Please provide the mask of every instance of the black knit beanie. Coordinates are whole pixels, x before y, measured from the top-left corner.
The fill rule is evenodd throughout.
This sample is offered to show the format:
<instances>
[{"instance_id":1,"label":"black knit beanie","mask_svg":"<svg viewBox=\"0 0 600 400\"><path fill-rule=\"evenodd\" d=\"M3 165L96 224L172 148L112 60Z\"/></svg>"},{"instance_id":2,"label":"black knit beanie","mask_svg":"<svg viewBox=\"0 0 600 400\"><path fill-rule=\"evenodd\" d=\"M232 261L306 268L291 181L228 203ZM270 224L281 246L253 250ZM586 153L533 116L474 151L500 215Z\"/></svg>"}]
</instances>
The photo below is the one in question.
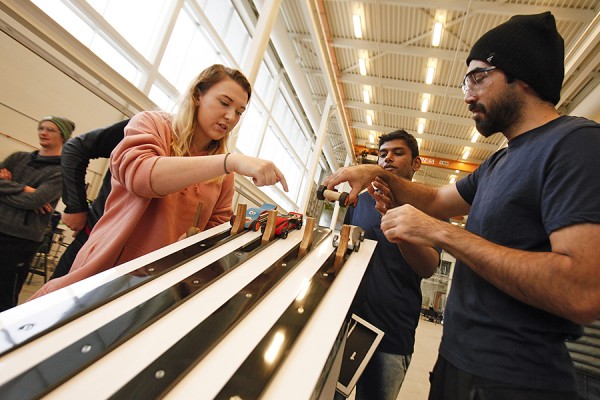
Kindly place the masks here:
<instances>
[{"instance_id":1,"label":"black knit beanie","mask_svg":"<svg viewBox=\"0 0 600 400\"><path fill-rule=\"evenodd\" d=\"M485 33L474 45L466 61L467 65L474 59L481 60L499 68L506 73L525 82L537 92L542 99L549 101L556 105L560 98L560 93L564 76L564 42L557 30L554 16L549 11L534 15L517 15L512 17L506 22Z\"/></svg>"}]
</instances>

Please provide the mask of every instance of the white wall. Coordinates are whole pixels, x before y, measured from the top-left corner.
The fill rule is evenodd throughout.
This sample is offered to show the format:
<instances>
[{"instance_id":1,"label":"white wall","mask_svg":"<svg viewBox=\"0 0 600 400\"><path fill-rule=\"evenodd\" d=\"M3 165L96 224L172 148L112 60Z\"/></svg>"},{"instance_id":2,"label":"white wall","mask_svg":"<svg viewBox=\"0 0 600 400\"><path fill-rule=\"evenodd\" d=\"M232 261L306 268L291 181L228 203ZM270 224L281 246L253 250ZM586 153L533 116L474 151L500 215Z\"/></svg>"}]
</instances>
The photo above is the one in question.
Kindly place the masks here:
<instances>
[{"instance_id":1,"label":"white wall","mask_svg":"<svg viewBox=\"0 0 600 400\"><path fill-rule=\"evenodd\" d=\"M73 136L116 122L125 118L123 114L88 90L77 82L4 33L0 31L0 53L2 57L0 68L0 160L16 151L30 151L39 148L37 134L37 122L46 115L56 115L68 117L77 124ZM87 178L93 187L92 191L95 195L106 167L106 160L100 159L91 163Z\"/></svg>"}]
</instances>

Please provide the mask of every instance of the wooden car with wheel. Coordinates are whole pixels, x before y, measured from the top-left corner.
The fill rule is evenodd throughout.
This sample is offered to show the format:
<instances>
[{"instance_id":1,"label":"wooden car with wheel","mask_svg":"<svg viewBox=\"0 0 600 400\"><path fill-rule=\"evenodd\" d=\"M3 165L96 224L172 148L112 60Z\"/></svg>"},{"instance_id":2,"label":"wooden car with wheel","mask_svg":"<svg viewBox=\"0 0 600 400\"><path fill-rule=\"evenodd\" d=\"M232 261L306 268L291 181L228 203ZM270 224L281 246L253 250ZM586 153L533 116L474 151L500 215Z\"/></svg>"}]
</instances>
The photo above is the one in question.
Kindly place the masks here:
<instances>
[{"instance_id":1,"label":"wooden car with wheel","mask_svg":"<svg viewBox=\"0 0 600 400\"><path fill-rule=\"evenodd\" d=\"M277 216L275 228L275 235L283 239L287 238L290 230L297 229L301 229L303 222L303 215L299 213L294 212L290 212L290 213ZM261 229L264 232L266 225L266 220L262 225Z\"/></svg>"}]
</instances>

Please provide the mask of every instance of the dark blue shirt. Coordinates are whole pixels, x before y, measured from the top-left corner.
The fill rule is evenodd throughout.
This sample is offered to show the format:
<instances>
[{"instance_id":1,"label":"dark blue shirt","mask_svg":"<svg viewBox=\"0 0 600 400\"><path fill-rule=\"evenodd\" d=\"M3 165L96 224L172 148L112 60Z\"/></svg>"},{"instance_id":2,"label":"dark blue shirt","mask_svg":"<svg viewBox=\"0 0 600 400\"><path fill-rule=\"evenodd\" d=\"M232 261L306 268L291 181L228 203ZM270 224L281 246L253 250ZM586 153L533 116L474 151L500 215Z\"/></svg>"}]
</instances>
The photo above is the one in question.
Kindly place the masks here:
<instances>
[{"instance_id":1,"label":"dark blue shirt","mask_svg":"<svg viewBox=\"0 0 600 400\"><path fill-rule=\"evenodd\" d=\"M377 349L387 353L407 355L413 354L415 330L419 319L422 297L420 287L421 278L412 270L402 255L396 243L390 243L386 238L380 228L381 216L375 208L375 200L366 192L359 196L359 200L356 207L350 207L347 212L344 223L358 226L364 229L366 239L371 239L378 242L363 279L356 294L351 310L386 333Z\"/></svg>"},{"instance_id":2,"label":"dark blue shirt","mask_svg":"<svg viewBox=\"0 0 600 400\"><path fill-rule=\"evenodd\" d=\"M564 116L510 140L507 148L500 150L487 160L473 173L457 183L458 192L471 206L466 229L498 245L534 252L552 252L549 235L560 228L579 223L600 223L600 180L596 177L600 166L600 125L582 118ZM581 327L565 319L518 301L488 283L461 262L457 261L452 286L445 311L444 322L445 326L440 352L447 360L459 368L478 376L532 388L563 390L576 390L572 363L564 343L565 339L578 337L581 333Z\"/></svg>"}]
</instances>

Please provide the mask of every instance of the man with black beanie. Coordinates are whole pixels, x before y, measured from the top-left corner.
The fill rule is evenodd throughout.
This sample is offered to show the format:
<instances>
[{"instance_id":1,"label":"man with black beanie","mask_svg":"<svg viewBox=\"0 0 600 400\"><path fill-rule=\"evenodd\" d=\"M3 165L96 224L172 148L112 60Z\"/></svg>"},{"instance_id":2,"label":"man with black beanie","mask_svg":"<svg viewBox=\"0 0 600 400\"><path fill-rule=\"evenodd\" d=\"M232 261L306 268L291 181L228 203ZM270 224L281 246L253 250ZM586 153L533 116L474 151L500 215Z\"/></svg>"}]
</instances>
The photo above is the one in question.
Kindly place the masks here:
<instances>
[{"instance_id":1,"label":"man with black beanie","mask_svg":"<svg viewBox=\"0 0 600 400\"><path fill-rule=\"evenodd\" d=\"M457 259L444 317L444 330L438 359L431 375L430 400L505 399L555 400L577 399L574 369L564 342L582 335L581 325L595 320L600 314L600 185L596 175L600 165L600 125L587 119L560 115L556 110L564 75L564 45L551 12L515 16L482 36L473 46L467 60L467 72L462 83L464 97L479 132L486 137L500 131L508 140L508 147L498 151L463 180L440 188L433 188L400 179L373 166L363 165L338 170L323 182L329 189L347 180L352 188L348 201L353 202L360 191L366 187L380 205L388 201L376 189L387 185L398 207L388 210L381 220L381 228L388 240L443 248ZM464 230L446 223L440 219L466 214L470 216Z\"/></svg>"}]
</instances>

